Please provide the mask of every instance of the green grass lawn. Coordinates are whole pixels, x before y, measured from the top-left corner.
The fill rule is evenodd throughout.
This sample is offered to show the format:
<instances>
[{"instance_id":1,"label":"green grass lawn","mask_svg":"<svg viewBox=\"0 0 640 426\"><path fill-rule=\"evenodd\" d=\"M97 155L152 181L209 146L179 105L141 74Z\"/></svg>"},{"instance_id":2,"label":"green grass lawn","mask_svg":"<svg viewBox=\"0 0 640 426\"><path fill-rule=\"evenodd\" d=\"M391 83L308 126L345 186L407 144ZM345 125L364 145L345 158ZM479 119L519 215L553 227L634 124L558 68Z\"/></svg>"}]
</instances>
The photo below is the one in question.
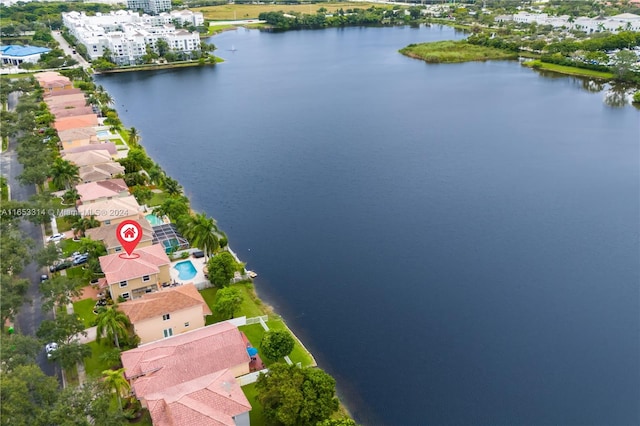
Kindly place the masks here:
<instances>
[{"instance_id":1,"label":"green grass lawn","mask_svg":"<svg viewBox=\"0 0 640 426\"><path fill-rule=\"evenodd\" d=\"M240 283L238 284L234 284L234 286L240 289L243 297L243 301L239 310L235 315L235 317L245 316L248 318L265 315L267 314L264 309L262 304L255 296L252 284ZM227 319L218 315L213 309L215 302L215 295L218 288L213 287L200 291L200 292L214 314L206 317L206 326Z\"/></svg>"},{"instance_id":2,"label":"green grass lawn","mask_svg":"<svg viewBox=\"0 0 640 426\"><path fill-rule=\"evenodd\" d=\"M455 63L473 61L495 60L502 59L517 59L517 53L495 48L476 45L471 44L465 41L440 41L426 43L412 44L400 50L400 53L410 57L423 60L429 63Z\"/></svg>"},{"instance_id":3,"label":"green grass lawn","mask_svg":"<svg viewBox=\"0 0 640 426\"><path fill-rule=\"evenodd\" d=\"M83 271L82 266L76 266L66 270L66 275L71 278L83 278L84 274L84 269Z\"/></svg>"},{"instance_id":4,"label":"green grass lawn","mask_svg":"<svg viewBox=\"0 0 640 426\"><path fill-rule=\"evenodd\" d=\"M264 334L264 330L260 324L254 324L250 325L238 327L247 337L254 347L259 349L262 338ZM313 359L309 353L304 349L300 343L296 340L294 348L289 356L292 362L295 364L299 362L304 366L309 366L313 364ZM288 330L281 318L267 321L267 325L270 330ZM275 362L284 362L284 359L272 361L262 355L261 357L266 367L268 367Z\"/></svg>"},{"instance_id":5,"label":"green grass lawn","mask_svg":"<svg viewBox=\"0 0 640 426\"><path fill-rule=\"evenodd\" d=\"M163 203L169 196L167 193L163 192L158 193L154 192L152 197L147 203L148 206L157 206Z\"/></svg>"},{"instance_id":6,"label":"green grass lawn","mask_svg":"<svg viewBox=\"0 0 640 426\"><path fill-rule=\"evenodd\" d=\"M6 182L6 181L3 180L1 186L0 184L1 190L1 195L0 199L3 201L7 201L8 199L8 186ZM3 150L6 149L3 145Z\"/></svg>"},{"instance_id":7,"label":"green grass lawn","mask_svg":"<svg viewBox=\"0 0 640 426\"><path fill-rule=\"evenodd\" d=\"M97 317L93 312L95 305L96 301L92 299L86 299L73 303L74 308L74 312L81 318L86 328L92 327L94 325L93 323Z\"/></svg>"},{"instance_id":8,"label":"green grass lawn","mask_svg":"<svg viewBox=\"0 0 640 426\"><path fill-rule=\"evenodd\" d=\"M63 239L59 244L63 254L63 256L67 257L71 256L74 252L79 251L80 247L80 242L78 241L74 241L71 239Z\"/></svg>"},{"instance_id":9,"label":"green grass lawn","mask_svg":"<svg viewBox=\"0 0 640 426\"><path fill-rule=\"evenodd\" d=\"M250 404L252 408L250 412L250 422L252 426L267 426L268 424L264 414L263 408L257 399L257 392L255 388L255 383L254 383L243 386L242 389Z\"/></svg>"},{"instance_id":10,"label":"green grass lawn","mask_svg":"<svg viewBox=\"0 0 640 426\"><path fill-rule=\"evenodd\" d=\"M85 368L87 376L92 377L98 377L102 376L102 371L106 370L112 367L112 366L105 362L100 360L100 356L114 347L111 344L105 340L99 343L96 341L88 343L88 345L91 349L92 353L91 357L85 359Z\"/></svg>"},{"instance_id":11,"label":"green grass lawn","mask_svg":"<svg viewBox=\"0 0 640 426\"><path fill-rule=\"evenodd\" d=\"M537 60L535 61L524 62L523 65L536 69L546 70L569 75L582 76L590 77L609 80L613 79L614 75L611 73L604 72L586 69L568 66L553 64Z\"/></svg>"}]
</instances>

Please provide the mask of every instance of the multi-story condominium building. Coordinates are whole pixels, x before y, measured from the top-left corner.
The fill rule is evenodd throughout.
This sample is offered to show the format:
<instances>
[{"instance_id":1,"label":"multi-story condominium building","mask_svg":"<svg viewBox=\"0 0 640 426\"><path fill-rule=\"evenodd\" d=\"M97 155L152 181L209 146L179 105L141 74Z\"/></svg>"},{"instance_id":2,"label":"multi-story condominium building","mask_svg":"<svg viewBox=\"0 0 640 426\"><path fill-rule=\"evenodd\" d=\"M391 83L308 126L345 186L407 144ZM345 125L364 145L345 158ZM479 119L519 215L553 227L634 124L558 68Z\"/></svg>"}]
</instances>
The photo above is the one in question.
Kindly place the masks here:
<instances>
[{"instance_id":1,"label":"multi-story condominium building","mask_svg":"<svg viewBox=\"0 0 640 426\"><path fill-rule=\"evenodd\" d=\"M162 12L169 11L171 10L171 0L127 0L127 8L131 10L142 10L147 13L158 14Z\"/></svg>"},{"instance_id":2,"label":"multi-story condominium building","mask_svg":"<svg viewBox=\"0 0 640 426\"><path fill-rule=\"evenodd\" d=\"M583 31L589 33L606 31L615 33L623 30L630 31L640 31L640 16L630 13L626 13L608 17L599 17L595 18L583 17L579 17L572 19L568 16L549 16L544 13L539 13L519 12L518 14L510 15L504 15L496 17L496 21L508 21L512 20L518 23L525 23L530 24L535 22L539 25L550 25L556 28L564 27L568 29L574 29Z\"/></svg>"},{"instance_id":3,"label":"multi-story condominium building","mask_svg":"<svg viewBox=\"0 0 640 426\"><path fill-rule=\"evenodd\" d=\"M157 41L161 39L165 41L172 52L187 54L200 49L200 33L187 31L183 29L176 29L172 23L175 19L190 26L195 22L201 25L203 21L202 14L194 12L174 14L165 13L157 16L141 15L131 11L118 11L107 14L98 14L94 16L87 16L83 13L73 12L63 13L63 22L73 36L86 47L89 59L94 60L100 58L108 49L113 62L119 65L127 65L140 63L147 50L147 45L158 54Z\"/></svg>"}]
</instances>

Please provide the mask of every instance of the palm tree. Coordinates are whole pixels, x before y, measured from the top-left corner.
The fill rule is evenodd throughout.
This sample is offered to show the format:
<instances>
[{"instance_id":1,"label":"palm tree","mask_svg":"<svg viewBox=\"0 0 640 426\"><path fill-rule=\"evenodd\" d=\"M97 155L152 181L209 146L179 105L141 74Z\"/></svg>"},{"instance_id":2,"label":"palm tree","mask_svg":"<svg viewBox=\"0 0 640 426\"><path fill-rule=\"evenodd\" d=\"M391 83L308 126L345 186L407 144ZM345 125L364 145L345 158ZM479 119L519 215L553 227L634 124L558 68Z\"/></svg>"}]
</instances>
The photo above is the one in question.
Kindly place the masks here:
<instances>
[{"instance_id":1,"label":"palm tree","mask_svg":"<svg viewBox=\"0 0 640 426\"><path fill-rule=\"evenodd\" d=\"M139 139L140 141L140 136L136 128L135 127L131 127L130 131L129 129L129 134L128 143L134 146L138 145Z\"/></svg>"},{"instance_id":2,"label":"palm tree","mask_svg":"<svg viewBox=\"0 0 640 426\"><path fill-rule=\"evenodd\" d=\"M74 204L75 206L75 202L81 197L75 188L72 188L68 190L63 194L63 202L67 204Z\"/></svg>"},{"instance_id":3,"label":"palm tree","mask_svg":"<svg viewBox=\"0 0 640 426\"><path fill-rule=\"evenodd\" d=\"M50 172L53 183L59 188L69 189L71 185L80 181L80 178L78 173L79 169L75 164L61 158L56 158L51 167Z\"/></svg>"},{"instance_id":4,"label":"palm tree","mask_svg":"<svg viewBox=\"0 0 640 426\"><path fill-rule=\"evenodd\" d=\"M96 325L97 325L96 332L98 341L106 336L109 340L113 340L117 348L120 348L118 336L125 337L127 334L127 327L129 323L128 317L123 313L117 309L117 305L112 305L103 309L98 313Z\"/></svg>"},{"instance_id":5,"label":"palm tree","mask_svg":"<svg viewBox=\"0 0 640 426\"><path fill-rule=\"evenodd\" d=\"M85 235L85 231L88 229L95 228L100 226L100 223L92 214L90 217L84 217L79 220L73 225L73 229L79 233L83 238Z\"/></svg>"},{"instance_id":6,"label":"palm tree","mask_svg":"<svg viewBox=\"0 0 640 426\"><path fill-rule=\"evenodd\" d=\"M216 235L217 229L214 219L207 217L205 213L200 213L190 217L184 222L184 236L191 241L192 245L197 247L203 250L208 257L215 252L219 247L218 239Z\"/></svg>"},{"instance_id":7,"label":"palm tree","mask_svg":"<svg viewBox=\"0 0 640 426\"><path fill-rule=\"evenodd\" d=\"M102 371L103 378L103 382L107 388L116 393L120 409L122 412L122 407L121 398L128 395L130 389L130 385L124 376L124 368L121 368L117 370L106 370Z\"/></svg>"},{"instance_id":8,"label":"palm tree","mask_svg":"<svg viewBox=\"0 0 640 426\"><path fill-rule=\"evenodd\" d=\"M166 177L163 184L165 191L170 195L180 195L182 192L182 188L180 184L174 179L170 177Z\"/></svg>"},{"instance_id":9,"label":"palm tree","mask_svg":"<svg viewBox=\"0 0 640 426\"><path fill-rule=\"evenodd\" d=\"M155 184L161 186L164 182L165 176L166 176L164 171L158 166L154 165L147 170L147 172L151 181Z\"/></svg>"}]
</instances>

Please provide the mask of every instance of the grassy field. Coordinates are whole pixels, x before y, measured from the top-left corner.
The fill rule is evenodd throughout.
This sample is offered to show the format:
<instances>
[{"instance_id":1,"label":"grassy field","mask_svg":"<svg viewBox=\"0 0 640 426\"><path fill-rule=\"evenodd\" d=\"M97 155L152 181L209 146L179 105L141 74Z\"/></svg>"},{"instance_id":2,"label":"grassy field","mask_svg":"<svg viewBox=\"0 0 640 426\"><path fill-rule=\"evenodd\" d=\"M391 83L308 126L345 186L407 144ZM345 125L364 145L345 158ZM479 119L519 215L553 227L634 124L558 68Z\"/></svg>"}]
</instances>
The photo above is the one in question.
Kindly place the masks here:
<instances>
[{"instance_id":1,"label":"grassy field","mask_svg":"<svg viewBox=\"0 0 640 426\"><path fill-rule=\"evenodd\" d=\"M81 318L86 328L92 327L94 325L93 323L97 317L93 312L95 305L96 301L92 299L86 299L73 303L74 308L74 312Z\"/></svg>"},{"instance_id":2,"label":"grassy field","mask_svg":"<svg viewBox=\"0 0 640 426\"><path fill-rule=\"evenodd\" d=\"M410 45L400 50L400 53L413 58L423 60L429 63L458 63L462 62L507 59L515 59L519 56L516 53L489 47L473 45L463 41L441 41L438 42L415 44Z\"/></svg>"},{"instance_id":3,"label":"grassy field","mask_svg":"<svg viewBox=\"0 0 640 426\"><path fill-rule=\"evenodd\" d=\"M323 7L330 13L340 9L351 9L355 8L366 9L372 6L381 7L381 5L372 3L340 2L342 3L323 3L299 5L291 4L231 4L216 6L211 6L193 9L193 10L202 12L205 18L209 20L234 20L257 19L260 13L267 12L275 12L279 11L288 12L292 11L309 14L314 14L319 9Z\"/></svg>"},{"instance_id":4,"label":"grassy field","mask_svg":"<svg viewBox=\"0 0 640 426\"><path fill-rule=\"evenodd\" d=\"M580 68L560 65L548 63L536 60L523 63L523 65L536 69L551 71L568 75L581 76L609 80L613 79L614 75L610 73Z\"/></svg>"}]
</instances>

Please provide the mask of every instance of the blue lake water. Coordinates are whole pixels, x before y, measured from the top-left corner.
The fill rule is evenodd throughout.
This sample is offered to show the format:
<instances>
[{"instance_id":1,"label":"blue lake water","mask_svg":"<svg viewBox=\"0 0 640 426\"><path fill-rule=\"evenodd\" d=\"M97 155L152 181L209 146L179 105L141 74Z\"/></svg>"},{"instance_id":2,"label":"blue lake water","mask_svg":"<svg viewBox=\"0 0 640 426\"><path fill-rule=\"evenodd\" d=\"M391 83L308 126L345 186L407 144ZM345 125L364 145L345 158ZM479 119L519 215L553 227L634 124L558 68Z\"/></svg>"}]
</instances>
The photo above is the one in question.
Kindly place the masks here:
<instances>
[{"instance_id":1,"label":"blue lake water","mask_svg":"<svg viewBox=\"0 0 640 426\"><path fill-rule=\"evenodd\" d=\"M271 34L240 29L212 38L226 62L216 67L98 76L98 80L118 101L117 107L126 126L136 126L150 155L183 186L194 207L216 218L242 259L259 274L258 293L275 306L318 359L320 365L337 378L339 392L358 421L365 424L430 425L628 425L640 423L639 231L640 203L640 113L632 107L613 108L605 104L605 93L577 78L547 78L512 61L429 66L396 53L408 43L462 37L449 28L340 28Z\"/></svg>"}]
</instances>

